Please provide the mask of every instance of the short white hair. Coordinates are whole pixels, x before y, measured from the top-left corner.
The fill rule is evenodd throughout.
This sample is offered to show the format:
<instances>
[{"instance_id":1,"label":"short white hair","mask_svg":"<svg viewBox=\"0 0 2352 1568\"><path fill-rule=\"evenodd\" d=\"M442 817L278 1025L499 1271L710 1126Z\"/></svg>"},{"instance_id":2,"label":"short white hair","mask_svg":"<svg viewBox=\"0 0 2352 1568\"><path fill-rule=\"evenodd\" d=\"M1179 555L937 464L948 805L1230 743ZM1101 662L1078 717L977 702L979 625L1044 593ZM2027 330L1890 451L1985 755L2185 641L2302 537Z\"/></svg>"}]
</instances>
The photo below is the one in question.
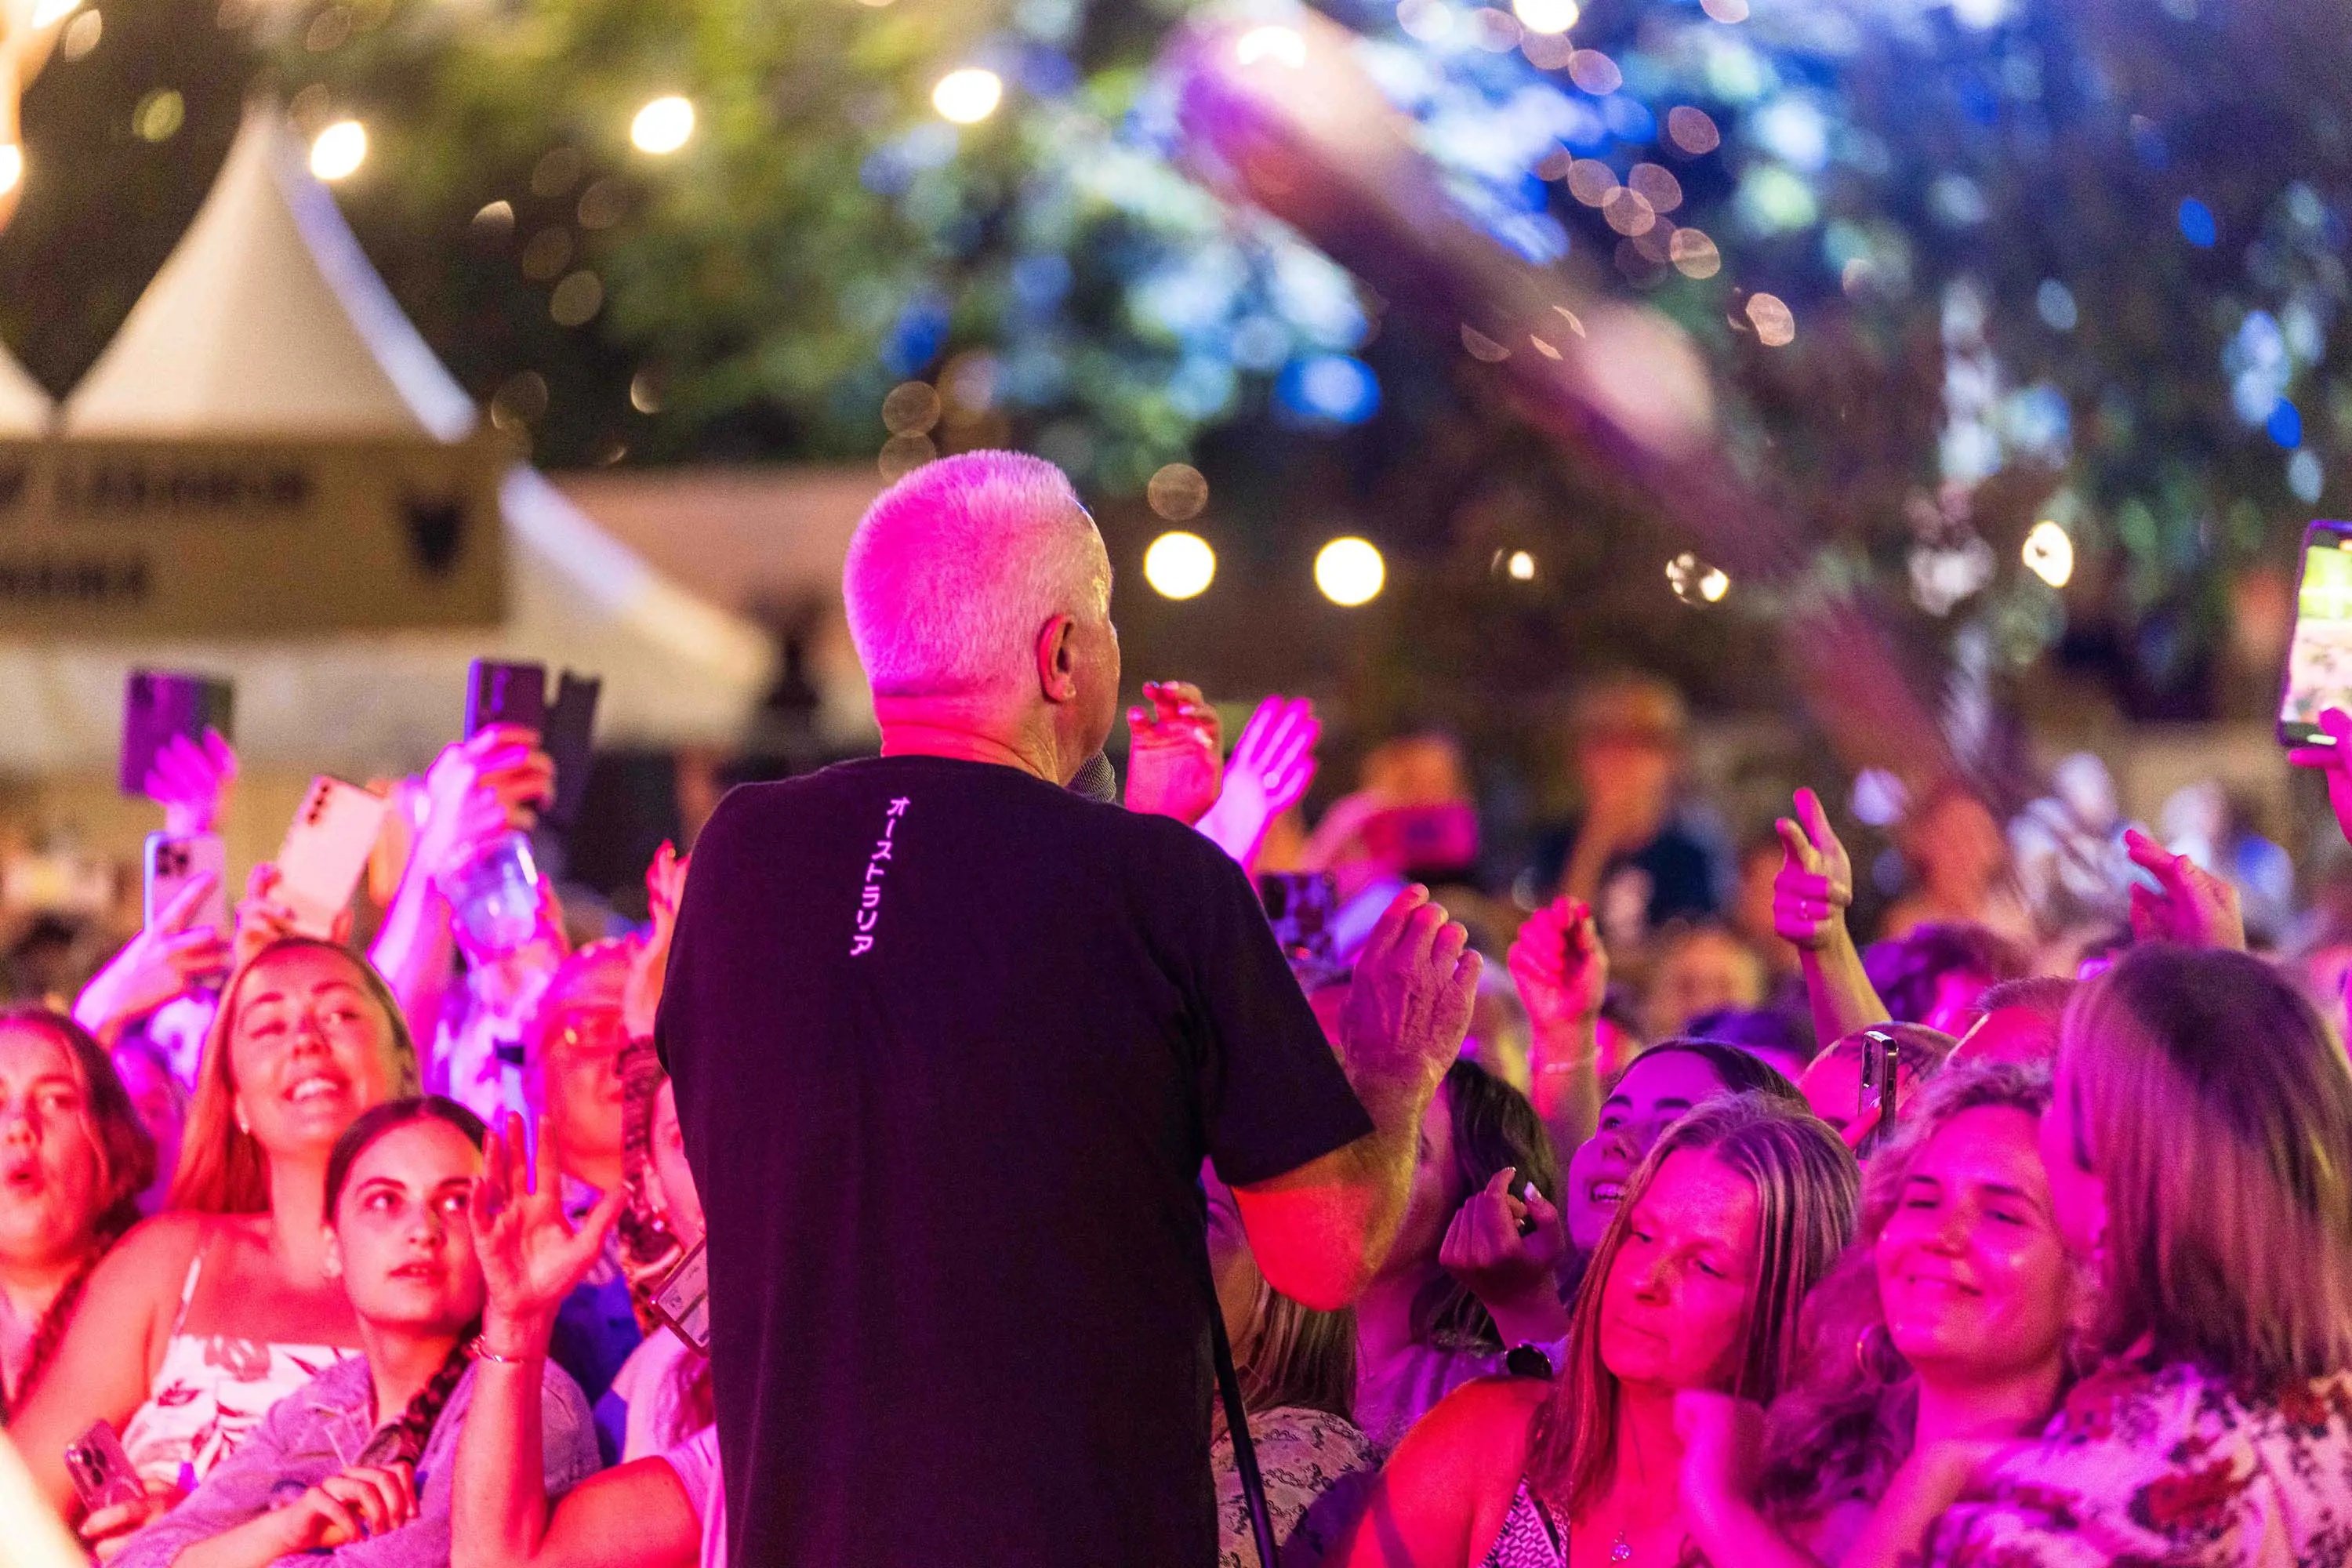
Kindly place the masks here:
<instances>
[{"instance_id":1,"label":"short white hair","mask_svg":"<svg viewBox=\"0 0 2352 1568\"><path fill-rule=\"evenodd\" d=\"M1046 460L1014 452L984 450L946 458L913 470L884 492L867 510L849 546L844 572L844 594L850 635L875 693L879 696L951 696L993 692L1032 679L1036 637L1054 616L1108 616L1110 569L1099 535L1066 475Z\"/></svg>"}]
</instances>

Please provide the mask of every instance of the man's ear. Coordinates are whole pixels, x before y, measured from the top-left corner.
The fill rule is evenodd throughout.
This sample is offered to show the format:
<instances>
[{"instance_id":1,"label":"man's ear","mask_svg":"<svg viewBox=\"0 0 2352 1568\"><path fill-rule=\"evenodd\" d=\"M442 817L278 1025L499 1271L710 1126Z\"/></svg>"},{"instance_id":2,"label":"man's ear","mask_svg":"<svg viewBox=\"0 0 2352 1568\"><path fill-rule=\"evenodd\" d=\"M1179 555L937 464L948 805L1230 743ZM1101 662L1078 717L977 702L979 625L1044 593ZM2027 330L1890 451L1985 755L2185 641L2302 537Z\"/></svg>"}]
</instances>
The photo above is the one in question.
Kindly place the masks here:
<instances>
[{"instance_id":1,"label":"man's ear","mask_svg":"<svg viewBox=\"0 0 2352 1568\"><path fill-rule=\"evenodd\" d=\"M1039 634L1036 646L1036 671L1041 693L1049 703L1063 704L1075 700L1077 695L1076 635L1076 620L1068 615L1057 615L1048 621Z\"/></svg>"}]
</instances>

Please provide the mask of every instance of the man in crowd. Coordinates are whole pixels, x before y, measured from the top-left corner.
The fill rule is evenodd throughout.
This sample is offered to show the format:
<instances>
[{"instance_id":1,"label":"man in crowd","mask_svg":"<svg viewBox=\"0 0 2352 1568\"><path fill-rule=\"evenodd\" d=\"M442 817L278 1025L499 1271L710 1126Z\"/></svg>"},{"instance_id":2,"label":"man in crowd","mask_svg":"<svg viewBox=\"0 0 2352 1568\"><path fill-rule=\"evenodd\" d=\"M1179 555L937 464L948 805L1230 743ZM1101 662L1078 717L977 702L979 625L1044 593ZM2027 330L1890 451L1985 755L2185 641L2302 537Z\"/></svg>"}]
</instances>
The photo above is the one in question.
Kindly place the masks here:
<instances>
[{"instance_id":1,"label":"man in crowd","mask_svg":"<svg viewBox=\"0 0 2352 1568\"><path fill-rule=\"evenodd\" d=\"M1363 949L1335 1061L1236 865L1177 821L1094 804L1065 788L1106 741L1118 704L1119 658L1104 543L1061 473L1034 458L978 452L919 468L877 501L853 541L844 580L851 631L875 693L883 756L730 795L700 837L677 931L657 1031L708 1217L713 1359L732 1560L736 1564L1211 1564L1217 1552L1208 1454L1211 1312L1197 1177L1204 1156L1234 1191L1257 1261L1276 1289L1318 1308L1349 1303L1379 1267L1403 1209L1421 1118L1466 1027L1479 968L1464 932L1416 887L1400 896Z\"/></svg>"}]
</instances>

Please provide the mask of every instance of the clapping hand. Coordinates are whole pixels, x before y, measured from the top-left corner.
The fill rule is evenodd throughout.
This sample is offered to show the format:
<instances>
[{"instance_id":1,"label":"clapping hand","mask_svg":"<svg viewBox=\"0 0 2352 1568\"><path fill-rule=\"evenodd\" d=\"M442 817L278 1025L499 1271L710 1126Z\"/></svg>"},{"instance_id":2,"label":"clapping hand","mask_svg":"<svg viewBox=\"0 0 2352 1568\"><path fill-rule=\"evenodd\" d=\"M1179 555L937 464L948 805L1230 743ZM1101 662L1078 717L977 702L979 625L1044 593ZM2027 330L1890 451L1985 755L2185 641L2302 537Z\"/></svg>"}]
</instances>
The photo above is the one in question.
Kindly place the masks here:
<instances>
[{"instance_id":1,"label":"clapping hand","mask_svg":"<svg viewBox=\"0 0 2352 1568\"><path fill-rule=\"evenodd\" d=\"M1270 823L1303 799L1318 770L1314 752L1321 728L1307 700L1268 696L1248 720L1224 769L1221 791L1196 826L1246 869L1253 867Z\"/></svg>"},{"instance_id":2,"label":"clapping hand","mask_svg":"<svg viewBox=\"0 0 2352 1568\"><path fill-rule=\"evenodd\" d=\"M1610 963L1591 908L1581 900L1563 898L1533 913L1522 926L1507 954L1508 970L1533 1024L1539 1029L1588 1024L1598 1018L1607 994Z\"/></svg>"},{"instance_id":3,"label":"clapping hand","mask_svg":"<svg viewBox=\"0 0 2352 1568\"><path fill-rule=\"evenodd\" d=\"M2136 882L2130 888L2130 920L2135 936L2144 942L2169 942L2201 947L2244 950L2246 941L2238 891L2232 884L2205 870L2185 856L2172 854L2135 827L2126 831L2124 845L2132 862L2156 878L2157 889Z\"/></svg>"},{"instance_id":4,"label":"clapping hand","mask_svg":"<svg viewBox=\"0 0 2352 1568\"><path fill-rule=\"evenodd\" d=\"M152 926L140 931L82 990L72 1010L77 1022L103 1039L111 1026L146 1015L185 992L203 987L217 988L229 973L230 947L227 937L214 926L189 927L216 885L212 873L202 873L186 884Z\"/></svg>"},{"instance_id":5,"label":"clapping hand","mask_svg":"<svg viewBox=\"0 0 2352 1568\"><path fill-rule=\"evenodd\" d=\"M493 1355L519 1361L544 1354L561 1305L598 1258L604 1237L626 1195L623 1184L604 1194L575 1231L564 1215L561 1199L560 1163L551 1121L541 1118L535 1158L524 1145L520 1121L509 1112L485 1140L483 1174L469 1195L468 1225L488 1295L481 1336Z\"/></svg>"},{"instance_id":6,"label":"clapping hand","mask_svg":"<svg viewBox=\"0 0 2352 1568\"><path fill-rule=\"evenodd\" d=\"M1198 821L1218 796L1223 743L1220 719L1196 686L1184 682L1146 682L1142 689L1146 705L1129 710L1130 748L1125 804L1130 811L1170 816L1191 826Z\"/></svg>"},{"instance_id":7,"label":"clapping hand","mask_svg":"<svg viewBox=\"0 0 2352 1568\"><path fill-rule=\"evenodd\" d=\"M142 785L144 793L165 809L165 832L177 837L209 833L215 827L238 773L237 759L232 746L216 730L207 729L200 741L174 734L157 751Z\"/></svg>"},{"instance_id":8,"label":"clapping hand","mask_svg":"<svg viewBox=\"0 0 2352 1568\"><path fill-rule=\"evenodd\" d=\"M1819 952L1846 935L1845 914L1854 897L1851 858L1832 827L1818 796L1810 789L1799 789L1794 800L1801 823L1781 817L1775 825L1784 848L1784 863L1774 882L1774 925L1779 934L1801 951Z\"/></svg>"},{"instance_id":9,"label":"clapping hand","mask_svg":"<svg viewBox=\"0 0 2352 1568\"><path fill-rule=\"evenodd\" d=\"M623 1019L630 1039L650 1038L663 992L667 963L690 858L677 855L672 843L666 840L658 848L646 876L652 930L633 955L622 1003Z\"/></svg>"}]
</instances>

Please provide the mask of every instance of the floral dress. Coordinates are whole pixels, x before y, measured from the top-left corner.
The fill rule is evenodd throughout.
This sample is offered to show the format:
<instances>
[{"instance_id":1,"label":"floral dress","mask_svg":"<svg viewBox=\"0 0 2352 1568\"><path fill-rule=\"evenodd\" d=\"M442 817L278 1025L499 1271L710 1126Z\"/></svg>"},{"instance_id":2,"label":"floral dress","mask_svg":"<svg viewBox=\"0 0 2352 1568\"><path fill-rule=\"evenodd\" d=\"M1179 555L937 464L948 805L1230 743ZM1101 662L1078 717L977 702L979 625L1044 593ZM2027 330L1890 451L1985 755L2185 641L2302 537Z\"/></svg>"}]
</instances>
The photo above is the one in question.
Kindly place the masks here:
<instances>
[{"instance_id":1,"label":"floral dress","mask_svg":"<svg viewBox=\"0 0 2352 1568\"><path fill-rule=\"evenodd\" d=\"M1345 1417L1303 1407L1285 1406L1249 1415L1251 1431L1282 1564L1318 1563L1350 1525L1368 1500L1378 1464L1364 1434ZM1230 1437L1221 1431L1211 1447L1220 1527L1220 1568L1257 1568L1257 1559Z\"/></svg>"},{"instance_id":2,"label":"floral dress","mask_svg":"<svg viewBox=\"0 0 2352 1568\"><path fill-rule=\"evenodd\" d=\"M2276 1399L2249 1402L2194 1366L2126 1361L2112 1364L2078 1385L2042 1438L2011 1452L1993 1466L1989 1479L1947 1513L1928 1540L1926 1561L1940 1568L2091 1568L2091 1564L2195 1565L2199 1568L2337 1568L2352 1561L2352 1373L2294 1388Z\"/></svg>"}]
</instances>

